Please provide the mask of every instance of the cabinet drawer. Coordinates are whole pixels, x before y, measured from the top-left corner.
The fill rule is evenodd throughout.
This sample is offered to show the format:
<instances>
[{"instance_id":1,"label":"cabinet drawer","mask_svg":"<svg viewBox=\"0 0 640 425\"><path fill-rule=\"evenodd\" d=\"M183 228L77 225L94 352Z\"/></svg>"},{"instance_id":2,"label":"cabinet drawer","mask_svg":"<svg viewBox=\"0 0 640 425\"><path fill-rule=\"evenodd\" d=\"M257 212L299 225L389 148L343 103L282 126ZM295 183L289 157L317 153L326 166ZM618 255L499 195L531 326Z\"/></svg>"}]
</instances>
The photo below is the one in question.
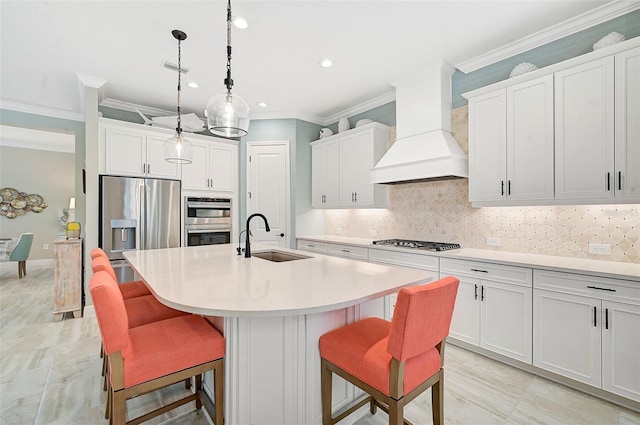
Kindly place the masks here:
<instances>
[{"instance_id":1,"label":"cabinet drawer","mask_svg":"<svg viewBox=\"0 0 640 425\"><path fill-rule=\"evenodd\" d=\"M439 257L407 252L403 252L388 250L384 250L369 248L369 261L373 262L403 266L427 270L435 271L437 272L439 268Z\"/></svg>"},{"instance_id":2,"label":"cabinet drawer","mask_svg":"<svg viewBox=\"0 0 640 425\"><path fill-rule=\"evenodd\" d=\"M533 282L535 289L545 289L553 291L605 299L609 299L636 303L640 303L640 283L630 281L570 273L541 270L534 270L534 277Z\"/></svg>"},{"instance_id":3,"label":"cabinet drawer","mask_svg":"<svg viewBox=\"0 0 640 425\"><path fill-rule=\"evenodd\" d=\"M297 240L297 250L303 250L321 253L326 254L327 252L327 243L319 242L304 240Z\"/></svg>"},{"instance_id":4,"label":"cabinet drawer","mask_svg":"<svg viewBox=\"0 0 640 425\"><path fill-rule=\"evenodd\" d=\"M488 279L505 283L521 285L531 287L532 285L532 269L522 267L501 265L479 262L442 258L440 262L440 272L441 276L451 275L473 277L483 279Z\"/></svg>"},{"instance_id":5,"label":"cabinet drawer","mask_svg":"<svg viewBox=\"0 0 640 425\"><path fill-rule=\"evenodd\" d=\"M359 246L346 245L334 244L329 244L327 251L329 255L359 259L368 260L369 257L368 248Z\"/></svg>"}]
</instances>

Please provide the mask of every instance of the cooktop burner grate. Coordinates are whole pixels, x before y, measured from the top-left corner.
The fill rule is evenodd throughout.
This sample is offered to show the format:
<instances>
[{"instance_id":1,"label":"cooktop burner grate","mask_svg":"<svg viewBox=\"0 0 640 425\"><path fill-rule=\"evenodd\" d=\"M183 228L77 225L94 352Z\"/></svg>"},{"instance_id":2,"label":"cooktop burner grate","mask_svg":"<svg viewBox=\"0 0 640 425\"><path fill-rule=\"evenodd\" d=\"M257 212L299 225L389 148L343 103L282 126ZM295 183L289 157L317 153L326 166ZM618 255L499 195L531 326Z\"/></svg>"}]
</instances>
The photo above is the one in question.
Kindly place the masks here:
<instances>
[{"instance_id":1,"label":"cooktop burner grate","mask_svg":"<svg viewBox=\"0 0 640 425\"><path fill-rule=\"evenodd\" d=\"M460 245L456 243L448 243L425 241L408 240L400 239L388 239L382 240L373 241L373 244L380 245L388 245L400 247L418 249L434 251L443 251L455 249L459 249Z\"/></svg>"}]
</instances>

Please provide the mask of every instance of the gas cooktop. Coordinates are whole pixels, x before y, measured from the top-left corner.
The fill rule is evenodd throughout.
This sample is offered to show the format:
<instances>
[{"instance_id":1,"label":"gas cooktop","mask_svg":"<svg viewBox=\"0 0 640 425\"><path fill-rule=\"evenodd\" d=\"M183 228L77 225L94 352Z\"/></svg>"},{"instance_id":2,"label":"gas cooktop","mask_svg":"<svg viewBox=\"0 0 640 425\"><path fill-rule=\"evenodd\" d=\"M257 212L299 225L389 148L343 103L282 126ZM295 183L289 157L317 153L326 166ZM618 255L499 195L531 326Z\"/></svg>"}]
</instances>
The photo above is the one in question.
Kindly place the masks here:
<instances>
[{"instance_id":1,"label":"gas cooktop","mask_svg":"<svg viewBox=\"0 0 640 425\"><path fill-rule=\"evenodd\" d=\"M398 239L388 239L384 240L379 240L371 242L377 245L388 245L400 247L426 250L433 251L443 251L455 249L459 249L460 245L456 243L446 243L425 241L421 241Z\"/></svg>"}]
</instances>

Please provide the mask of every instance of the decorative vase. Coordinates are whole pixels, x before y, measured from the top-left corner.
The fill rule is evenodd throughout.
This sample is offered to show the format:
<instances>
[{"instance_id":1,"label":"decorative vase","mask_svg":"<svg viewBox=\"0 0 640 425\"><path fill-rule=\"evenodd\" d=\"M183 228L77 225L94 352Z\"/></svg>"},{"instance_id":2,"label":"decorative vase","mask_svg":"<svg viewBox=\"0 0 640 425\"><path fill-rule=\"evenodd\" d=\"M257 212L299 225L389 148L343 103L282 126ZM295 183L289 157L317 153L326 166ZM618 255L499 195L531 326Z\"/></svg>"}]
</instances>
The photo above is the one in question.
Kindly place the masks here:
<instances>
[{"instance_id":1,"label":"decorative vase","mask_svg":"<svg viewBox=\"0 0 640 425\"><path fill-rule=\"evenodd\" d=\"M344 117L342 119L341 117L338 123L338 132L342 132L346 131L350 129L350 126L348 118Z\"/></svg>"}]
</instances>

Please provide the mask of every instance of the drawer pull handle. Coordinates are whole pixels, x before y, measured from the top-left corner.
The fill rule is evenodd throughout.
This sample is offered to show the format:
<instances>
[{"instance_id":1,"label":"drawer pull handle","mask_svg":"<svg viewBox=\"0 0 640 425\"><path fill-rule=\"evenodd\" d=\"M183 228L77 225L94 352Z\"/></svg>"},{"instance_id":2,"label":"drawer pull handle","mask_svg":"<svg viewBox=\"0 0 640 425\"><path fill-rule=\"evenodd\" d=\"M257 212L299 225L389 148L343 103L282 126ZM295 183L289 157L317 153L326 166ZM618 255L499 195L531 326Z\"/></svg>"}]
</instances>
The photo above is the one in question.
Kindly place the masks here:
<instances>
[{"instance_id":1,"label":"drawer pull handle","mask_svg":"<svg viewBox=\"0 0 640 425\"><path fill-rule=\"evenodd\" d=\"M316 246L312 244L308 244L308 247L313 248Z\"/></svg>"},{"instance_id":2,"label":"drawer pull handle","mask_svg":"<svg viewBox=\"0 0 640 425\"><path fill-rule=\"evenodd\" d=\"M593 322L595 328L597 325L597 308L595 305L593 308Z\"/></svg>"},{"instance_id":3,"label":"drawer pull handle","mask_svg":"<svg viewBox=\"0 0 640 425\"><path fill-rule=\"evenodd\" d=\"M606 288L599 287L593 286L587 286L587 288L592 289L606 291L612 292L616 292L616 289Z\"/></svg>"},{"instance_id":4,"label":"drawer pull handle","mask_svg":"<svg viewBox=\"0 0 640 425\"><path fill-rule=\"evenodd\" d=\"M343 249L340 251L347 253L351 252L347 249Z\"/></svg>"},{"instance_id":5,"label":"drawer pull handle","mask_svg":"<svg viewBox=\"0 0 640 425\"><path fill-rule=\"evenodd\" d=\"M471 269L471 271L477 272L488 273L488 271L486 270L475 269Z\"/></svg>"}]
</instances>

